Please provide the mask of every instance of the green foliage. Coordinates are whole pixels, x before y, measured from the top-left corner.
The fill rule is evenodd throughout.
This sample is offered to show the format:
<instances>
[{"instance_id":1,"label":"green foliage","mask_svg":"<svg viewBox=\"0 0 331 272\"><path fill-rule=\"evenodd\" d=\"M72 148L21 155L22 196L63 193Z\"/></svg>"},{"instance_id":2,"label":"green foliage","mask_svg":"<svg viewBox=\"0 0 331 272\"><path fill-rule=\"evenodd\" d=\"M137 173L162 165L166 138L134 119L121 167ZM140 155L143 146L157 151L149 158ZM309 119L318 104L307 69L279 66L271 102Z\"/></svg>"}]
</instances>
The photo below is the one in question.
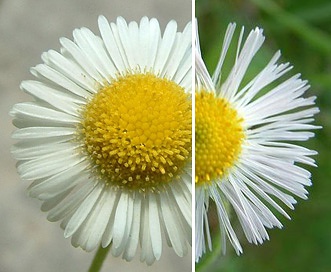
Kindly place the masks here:
<instances>
[{"instance_id":1,"label":"green foliage","mask_svg":"<svg viewBox=\"0 0 331 272\"><path fill-rule=\"evenodd\" d=\"M293 220L289 221L279 216L284 226L283 230L275 229L269 231L270 241L258 246L248 244L242 239L244 251L243 255L238 258L229 245L226 256L220 255L209 262L207 267L199 266L199 271L249 272L270 271L280 272L295 271L313 272L318 271L331 271L331 203L330 199L331 189L331 161L330 157L331 143L331 2L327 0L234 0L196 0L196 13L199 23L199 32L201 46L206 63L211 72L214 68L218 60L224 34L228 23L236 22L238 27L245 26L246 33L256 26L262 27L266 36L266 40L263 51L256 57L256 70L280 48L282 55L282 62L289 62L294 66L292 74L301 73L303 79L307 79L311 86L309 94L318 96L317 103L321 112L317 117L316 123L324 128L316 132L316 137L307 144L311 148L317 150L320 154L316 157L318 168L308 168L312 173L313 186L308 189L310 193L308 201L298 200L295 211L288 211Z\"/></svg>"}]
</instances>

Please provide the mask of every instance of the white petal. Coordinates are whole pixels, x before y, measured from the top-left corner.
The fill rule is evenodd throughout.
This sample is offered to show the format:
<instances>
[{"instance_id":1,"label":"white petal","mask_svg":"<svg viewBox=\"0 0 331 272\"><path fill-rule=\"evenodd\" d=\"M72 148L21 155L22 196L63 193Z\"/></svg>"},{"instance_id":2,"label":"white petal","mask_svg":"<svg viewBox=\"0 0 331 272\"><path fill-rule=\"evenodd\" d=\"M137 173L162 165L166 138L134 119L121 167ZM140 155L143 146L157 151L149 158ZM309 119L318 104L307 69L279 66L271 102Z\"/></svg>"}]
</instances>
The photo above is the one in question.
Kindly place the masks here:
<instances>
[{"instance_id":1,"label":"white petal","mask_svg":"<svg viewBox=\"0 0 331 272\"><path fill-rule=\"evenodd\" d=\"M29 180L33 180L50 176L75 166L76 165L85 159L80 157L72 150L70 149L68 150L62 150L49 154L40 157L33 160L26 161L18 164L17 169L23 179ZM64 161L63 158L67 158Z\"/></svg>"},{"instance_id":2,"label":"white petal","mask_svg":"<svg viewBox=\"0 0 331 272\"><path fill-rule=\"evenodd\" d=\"M123 46L118 48L123 50L119 51L121 52L122 58L124 61L129 66L126 68L130 68L130 70L133 70L137 68L137 66L134 57L134 52L133 54L134 49L132 46L129 35L129 30L126 22L122 17L118 17L116 21L117 25L116 29L114 25L114 28L112 23L112 28L114 35L115 33L115 29L117 30L117 34L119 39L116 44L120 44Z\"/></svg>"},{"instance_id":3,"label":"white petal","mask_svg":"<svg viewBox=\"0 0 331 272\"><path fill-rule=\"evenodd\" d=\"M183 77L187 72L192 67L191 50L192 43L191 42L191 24L189 23L185 28L183 33L177 33L174 47L169 58L166 68L164 69L164 73L167 77L171 78L175 78L175 82L180 82Z\"/></svg>"},{"instance_id":4,"label":"white petal","mask_svg":"<svg viewBox=\"0 0 331 272\"><path fill-rule=\"evenodd\" d=\"M90 60L99 73L104 79L109 81L111 77L115 77L116 73L116 69L113 64L110 60L105 50L101 39L93 34L90 30L86 28L81 28L83 29L74 31L74 36L75 40L85 54L85 57L90 59Z\"/></svg>"},{"instance_id":5,"label":"white petal","mask_svg":"<svg viewBox=\"0 0 331 272\"><path fill-rule=\"evenodd\" d=\"M44 81L48 80L51 84L56 84L56 85L61 87L65 90L80 97L85 98L85 99L90 96L90 92L87 90L81 87L60 72L44 64L40 64L35 67L31 68L31 72L36 76L42 80Z\"/></svg>"},{"instance_id":6,"label":"white petal","mask_svg":"<svg viewBox=\"0 0 331 272\"><path fill-rule=\"evenodd\" d=\"M128 206L128 201L129 197L128 193L124 192L122 192L119 201L117 205L115 217L114 221L113 234L113 244L112 246L116 248L120 247L121 244L123 239L125 239L125 237L124 237L127 219L128 213L127 214Z\"/></svg>"},{"instance_id":7,"label":"white petal","mask_svg":"<svg viewBox=\"0 0 331 272\"><path fill-rule=\"evenodd\" d=\"M105 230L110 217L112 211L111 206L112 199L111 192L109 192L105 189L99 200L96 204L92 211L93 215L89 217L90 224L86 226L89 234L85 247L86 251L91 251L96 248L99 244L101 240Z\"/></svg>"},{"instance_id":8,"label":"white petal","mask_svg":"<svg viewBox=\"0 0 331 272\"><path fill-rule=\"evenodd\" d=\"M99 87L99 83L90 77L90 75L83 70L75 63L66 58L59 53L53 50L51 50L41 56L46 64L59 72L63 74L69 79L78 85L92 93L95 93Z\"/></svg>"},{"instance_id":9,"label":"white petal","mask_svg":"<svg viewBox=\"0 0 331 272\"><path fill-rule=\"evenodd\" d=\"M130 232L131 233L128 239L128 241L127 245L123 254L123 258L128 261L132 260L136 252L139 240L139 234L141 230L140 227L140 222L142 214L141 213L141 199L140 194L136 193L134 198L133 209L133 220Z\"/></svg>"},{"instance_id":10,"label":"white petal","mask_svg":"<svg viewBox=\"0 0 331 272\"><path fill-rule=\"evenodd\" d=\"M165 66L169 58L170 53L173 48L175 40L177 28L177 23L174 21L170 21L167 25L162 39L159 45L159 47L154 66L154 70L157 75L159 73L163 75Z\"/></svg>"},{"instance_id":11,"label":"white petal","mask_svg":"<svg viewBox=\"0 0 331 272\"><path fill-rule=\"evenodd\" d=\"M79 119L71 115L49 108L42 106L36 102L26 102L24 103L20 103L13 106L11 113L15 119L29 119L33 120L41 126L44 124L45 126L53 124L73 125L79 123Z\"/></svg>"},{"instance_id":12,"label":"white petal","mask_svg":"<svg viewBox=\"0 0 331 272\"><path fill-rule=\"evenodd\" d=\"M181 257L185 255L186 251L186 246L184 238L184 234L182 230L181 225L178 224L178 221L175 214L173 210L171 210L171 202L170 204L168 198L166 195L162 194L160 196L160 202L162 214L167 233L168 233L171 243L177 255Z\"/></svg>"},{"instance_id":13,"label":"white petal","mask_svg":"<svg viewBox=\"0 0 331 272\"><path fill-rule=\"evenodd\" d=\"M87 169L89 163L83 162L75 166L57 174L46 179L34 186L29 186L29 195L32 197L38 197L42 199L46 199L51 197L54 195L58 194L75 186L80 180L83 171Z\"/></svg>"},{"instance_id":14,"label":"white petal","mask_svg":"<svg viewBox=\"0 0 331 272\"><path fill-rule=\"evenodd\" d=\"M82 101L75 98L67 93L59 91L41 82L35 81L29 80L31 81L23 81L21 84L21 89L25 90L26 92L43 101L54 107L59 110L74 116L79 116L78 112L79 108L78 104Z\"/></svg>"},{"instance_id":15,"label":"white petal","mask_svg":"<svg viewBox=\"0 0 331 272\"><path fill-rule=\"evenodd\" d=\"M127 242L131 234L133 218L133 204L134 200L132 196L132 193L130 193L127 200L127 204L126 211L127 215L126 217L126 221L124 224L124 230L122 239L118 245L113 244L112 249L112 253L114 256L118 256L124 252L127 246ZM115 231L114 234L114 241L115 239L115 234L116 236ZM115 211L118 212L118 211L119 210ZM116 221L116 216L115 219ZM114 228L115 230L115 225Z\"/></svg>"},{"instance_id":16,"label":"white petal","mask_svg":"<svg viewBox=\"0 0 331 272\"><path fill-rule=\"evenodd\" d=\"M111 212L108 223L106 227L105 231L102 237L102 247L106 247L111 243L113 236L113 229L115 216L118 203L120 198L121 192L116 192L118 191L111 190L111 192L109 196L109 201L107 205L109 205L109 210L110 208Z\"/></svg>"},{"instance_id":17,"label":"white petal","mask_svg":"<svg viewBox=\"0 0 331 272\"><path fill-rule=\"evenodd\" d=\"M65 238L72 236L75 232L80 226L86 218L90 212L95 203L103 189L103 186L99 185L97 185L83 201L75 212L66 226L64 233Z\"/></svg>"},{"instance_id":18,"label":"white petal","mask_svg":"<svg viewBox=\"0 0 331 272\"><path fill-rule=\"evenodd\" d=\"M51 209L48 203L53 201L54 200L49 200L45 201L43 205L45 210L49 211L49 213L47 219L52 222L54 222L62 219L73 211L75 211L80 204L86 197L91 191L93 188L93 183L91 182L84 182L84 180L82 180L82 184L79 189L77 189L73 192L65 199L57 202L55 206L51 206Z\"/></svg>"},{"instance_id":19,"label":"white petal","mask_svg":"<svg viewBox=\"0 0 331 272\"><path fill-rule=\"evenodd\" d=\"M225 231L230 242L234 248L237 254L239 254L242 252L242 248L235 232L230 222L229 216L227 210L226 210L223 197L221 195L213 185L210 189L209 187L211 197L215 202L217 210L218 218L222 229ZM221 183L221 187L223 186Z\"/></svg>"},{"instance_id":20,"label":"white petal","mask_svg":"<svg viewBox=\"0 0 331 272\"><path fill-rule=\"evenodd\" d=\"M74 128L64 127L26 127L28 128L23 128L15 131L12 135L12 138L18 140L36 139L58 137L71 136L75 133L75 129Z\"/></svg>"},{"instance_id":21,"label":"white petal","mask_svg":"<svg viewBox=\"0 0 331 272\"><path fill-rule=\"evenodd\" d=\"M177 184L174 184L170 186L171 190L172 190L173 196L174 201L176 201L179 209L181 211L181 215L185 218L186 222L191 226L192 222L192 217L191 200L187 201L183 192Z\"/></svg>"},{"instance_id":22,"label":"white petal","mask_svg":"<svg viewBox=\"0 0 331 272\"><path fill-rule=\"evenodd\" d=\"M99 16L98 22L101 35L103 39L105 46L112 61L116 67L118 71L125 71L127 66L126 65L122 58L121 53L122 46L118 44L117 36L117 28L113 27L114 28L110 28L109 24L105 17L103 16ZM116 33L113 33L114 29L116 29Z\"/></svg>"},{"instance_id":23,"label":"white petal","mask_svg":"<svg viewBox=\"0 0 331 272\"><path fill-rule=\"evenodd\" d=\"M139 50L134 51L136 53L135 57L137 61L139 67L144 68L147 66L148 61L150 52L149 48L151 37L153 34L151 36L150 29L150 23L148 18L147 17L143 17L140 21L139 29L136 30L136 35L137 43L139 46Z\"/></svg>"},{"instance_id":24,"label":"white petal","mask_svg":"<svg viewBox=\"0 0 331 272\"><path fill-rule=\"evenodd\" d=\"M150 20L150 28L149 32L150 40L147 57L147 69L152 68L154 67L155 63L156 57L158 53L159 44L161 40L161 33L159 23L155 18L154 18Z\"/></svg>"},{"instance_id":25,"label":"white petal","mask_svg":"<svg viewBox=\"0 0 331 272\"><path fill-rule=\"evenodd\" d=\"M159 204L156 199L153 192L149 195L149 219L151 242L155 258L158 260L160 259L162 251L162 240L161 236L160 225L158 209Z\"/></svg>"},{"instance_id":26,"label":"white petal","mask_svg":"<svg viewBox=\"0 0 331 272\"><path fill-rule=\"evenodd\" d=\"M248 36L243 46L240 51L241 39L243 35L243 30L242 30L237 49L238 50L236 60L235 58L235 63L228 77L221 87L221 92L222 96L232 102L232 100L239 87L248 68L253 58L262 45L265 39L263 35L263 30L258 28L251 31Z\"/></svg>"},{"instance_id":27,"label":"white petal","mask_svg":"<svg viewBox=\"0 0 331 272\"><path fill-rule=\"evenodd\" d=\"M46 200L41 206L41 211L46 212L50 211L52 209L58 205L66 199L69 194L70 194L71 190L70 189L56 195L52 198Z\"/></svg>"},{"instance_id":28,"label":"white petal","mask_svg":"<svg viewBox=\"0 0 331 272\"><path fill-rule=\"evenodd\" d=\"M99 74L95 66L91 60L90 59L89 53L87 49L77 41L77 37L80 32L80 30L76 29L73 33L76 43L73 42L68 39L64 38L61 38L60 41L62 45L71 55L76 62L93 78L98 81L103 81L103 77Z\"/></svg>"},{"instance_id":29,"label":"white petal","mask_svg":"<svg viewBox=\"0 0 331 272\"><path fill-rule=\"evenodd\" d=\"M54 142L56 143L50 143L42 144L38 145L34 144L27 148L23 148L18 144L14 145L11 151L12 154L16 160L31 160L36 159L42 156L59 151L60 150L65 150L73 147L72 143L58 143Z\"/></svg>"},{"instance_id":30,"label":"white petal","mask_svg":"<svg viewBox=\"0 0 331 272\"><path fill-rule=\"evenodd\" d=\"M153 263L155 259L152 247L151 237L150 234L149 213L149 202L146 198L143 203L143 209L141 225L141 230L142 230L140 235L141 247L141 251L140 261L146 261L147 264L151 264Z\"/></svg>"}]
</instances>

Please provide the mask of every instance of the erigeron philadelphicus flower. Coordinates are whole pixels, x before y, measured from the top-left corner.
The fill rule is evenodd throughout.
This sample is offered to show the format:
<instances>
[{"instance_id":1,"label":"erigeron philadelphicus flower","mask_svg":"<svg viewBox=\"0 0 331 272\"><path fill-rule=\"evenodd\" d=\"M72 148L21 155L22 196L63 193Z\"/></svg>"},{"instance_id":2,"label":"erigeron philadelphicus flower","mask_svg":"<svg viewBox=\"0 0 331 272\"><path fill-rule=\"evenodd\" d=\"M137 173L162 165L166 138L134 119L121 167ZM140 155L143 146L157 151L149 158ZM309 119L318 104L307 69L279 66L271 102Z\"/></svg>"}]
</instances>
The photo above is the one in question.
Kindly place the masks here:
<instances>
[{"instance_id":1,"label":"erigeron philadelphicus flower","mask_svg":"<svg viewBox=\"0 0 331 272\"><path fill-rule=\"evenodd\" d=\"M229 50L235 30L235 24L230 24L226 32L220 58L214 74L210 77L201 56L198 38L195 56L196 67L195 118L195 151L196 217L195 221L196 261L208 250L212 250L212 239L207 215L210 203L215 204L221 237L221 245L224 253L227 237L238 255L243 251L231 221L231 217L236 216L248 241L252 243L258 244L269 238L266 228L283 227L274 214L275 210L287 218L291 218L281 206L284 204L291 209L296 202L294 196L307 199L307 190L303 187L311 185L311 174L302 165L315 165L311 156L317 153L301 146L297 142L306 141L314 135L310 130L318 127L311 124L314 120L314 116L319 110L314 105L315 97L303 97L308 88L307 81L300 80L300 74L286 79L282 77L292 68L289 64L277 64L281 52L276 53L262 70L251 78L247 78L247 71L251 65L252 60L264 42L263 30L259 28L251 31L245 41L243 28L241 31L232 67L227 77L222 74L224 61L229 61Z\"/></svg>"},{"instance_id":2,"label":"erigeron philadelphicus flower","mask_svg":"<svg viewBox=\"0 0 331 272\"><path fill-rule=\"evenodd\" d=\"M186 255L191 239L191 55L191 23L187 25L183 32L178 32L175 20L168 23L162 36L157 19L142 18L139 24L135 22L126 23L120 16L115 23L110 23L101 15L98 20L101 37L95 35L87 28L76 29L73 33L74 41L61 37L61 53L51 50L41 55L44 62L31 69L36 80L22 81L21 88L34 97L34 101L16 104L11 111L14 125L18 128L12 135L17 141L11 152L18 161L17 169L23 180L33 181L28 190L30 195L43 201L41 209L48 212L48 221L60 221L66 237L70 237L73 245L91 251L101 243L102 247L110 245L112 254L130 261L135 255L137 248L141 248L140 260L150 264L161 257L163 239L180 256Z\"/></svg>"}]
</instances>

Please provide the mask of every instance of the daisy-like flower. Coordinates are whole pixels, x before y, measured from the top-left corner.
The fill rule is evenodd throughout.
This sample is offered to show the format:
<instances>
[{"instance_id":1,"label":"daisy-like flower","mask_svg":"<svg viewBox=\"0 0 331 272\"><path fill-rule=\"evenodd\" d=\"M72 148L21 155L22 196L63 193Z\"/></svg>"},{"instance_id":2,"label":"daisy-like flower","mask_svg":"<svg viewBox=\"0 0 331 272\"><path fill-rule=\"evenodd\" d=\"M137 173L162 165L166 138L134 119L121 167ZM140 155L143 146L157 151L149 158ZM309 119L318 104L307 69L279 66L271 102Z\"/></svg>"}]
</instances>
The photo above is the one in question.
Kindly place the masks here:
<instances>
[{"instance_id":1,"label":"daisy-like flower","mask_svg":"<svg viewBox=\"0 0 331 272\"><path fill-rule=\"evenodd\" d=\"M319 110L314 105L315 97L303 97L308 88L307 82L300 79L299 74L279 82L280 78L292 68L289 64L277 64L281 52L276 53L262 71L249 79L247 73L253 58L261 47L264 41L263 30L259 28L251 31L245 41L243 37L245 31L241 29L233 66L226 78L222 74L223 67L235 30L235 24L230 24L227 29L219 61L214 74L210 77L201 56L198 39L196 53L196 82L195 133L196 143L195 150L196 218L195 222L196 230L196 262L208 249L212 250L212 242L207 214L211 199L217 212L223 252L226 248L227 237L238 255L243 251L231 221L231 212L234 212L248 241L252 243L258 244L269 238L266 228L283 227L273 212L277 211L286 217L290 218L280 204L284 204L291 209L296 202L294 196L306 199L308 194L304 187L311 185L311 174L300 166L305 164L315 166L314 160L310 156L315 155L316 152L300 146L295 142L306 141L314 135L310 130L318 127L311 124Z\"/></svg>"},{"instance_id":2,"label":"daisy-like flower","mask_svg":"<svg viewBox=\"0 0 331 272\"><path fill-rule=\"evenodd\" d=\"M111 251L114 256L122 255L125 260L131 260L140 246L140 260L150 264L161 257L163 239L180 257L187 253L191 238L191 63L191 23L182 32L178 32L175 20L168 23L162 36L157 19L142 18L139 24L135 22L126 23L120 16L115 23L110 23L101 15L98 20L101 37L95 35L87 28L76 29L73 33L74 41L61 37L61 53L51 50L42 55L43 62L30 70L37 80L22 81L21 88L34 97L35 101L16 104L11 111L14 125L18 128L12 135L18 141L11 152L18 161L17 169L23 180L33 181L28 190L30 195L43 201L41 209L48 212L48 221L60 221L66 237L71 237L72 245L90 251L101 244L103 248L111 244Z\"/></svg>"}]
</instances>

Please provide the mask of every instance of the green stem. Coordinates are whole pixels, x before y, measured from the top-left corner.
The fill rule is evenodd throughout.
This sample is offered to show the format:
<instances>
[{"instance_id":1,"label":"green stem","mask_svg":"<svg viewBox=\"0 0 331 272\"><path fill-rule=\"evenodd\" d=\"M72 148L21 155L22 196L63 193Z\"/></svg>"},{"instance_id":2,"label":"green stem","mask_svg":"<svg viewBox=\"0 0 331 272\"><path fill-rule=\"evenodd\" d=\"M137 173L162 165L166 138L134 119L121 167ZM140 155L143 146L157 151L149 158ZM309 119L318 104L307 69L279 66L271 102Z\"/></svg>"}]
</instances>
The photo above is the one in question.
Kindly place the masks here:
<instances>
[{"instance_id":1,"label":"green stem","mask_svg":"<svg viewBox=\"0 0 331 272\"><path fill-rule=\"evenodd\" d=\"M214 242L212 251L205 254L202 258L197 264L196 262L196 267L195 267L197 272L210 271L211 268L215 262L221 255L221 243L220 234L217 234L214 240L212 241Z\"/></svg>"},{"instance_id":2,"label":"green stem","mask_svg":"<svg viewBox=\"0 0 331 272\"><path fill-rule=\"evenodd\" d=\"M110 248L110 244L108 247L104 248L100 245L99 249L98 250L95 255L91 265L88 271L89 272L99 272L101 268L109 250Z\"/></svg>"}]
</instances>

